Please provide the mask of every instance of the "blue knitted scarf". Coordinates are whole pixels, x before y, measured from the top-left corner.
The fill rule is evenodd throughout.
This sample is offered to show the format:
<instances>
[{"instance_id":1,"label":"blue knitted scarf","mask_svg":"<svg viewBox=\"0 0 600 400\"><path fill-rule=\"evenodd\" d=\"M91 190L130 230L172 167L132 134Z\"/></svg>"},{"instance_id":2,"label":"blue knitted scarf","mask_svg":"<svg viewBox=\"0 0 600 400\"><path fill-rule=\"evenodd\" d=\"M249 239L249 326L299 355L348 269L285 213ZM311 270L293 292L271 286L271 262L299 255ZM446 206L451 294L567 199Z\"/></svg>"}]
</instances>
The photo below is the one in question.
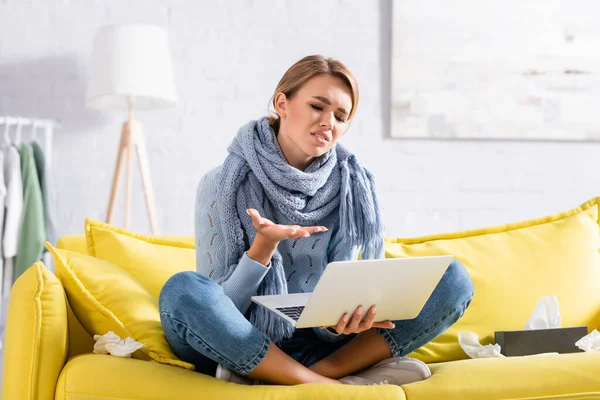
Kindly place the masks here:
<instances>
[{"instance_id":1,"label":"blue knitted scarf","mask_svg":"<svg viewBox=\"0 0 600 400\"><path fill-rule=\"evenodd\" d=\"M246 210L253 207L264 217L276 223L295 224L302 226L323 225L322 221L333 212L339 212L339 230L331 234L342 236L342 240L347 242L349 248L358 248L363 259L383 257L383 230L372 174L360 165L354 156L338 143L326 153L316 159L303 171L289 165L282 152L267 116L242 126L228 149L229 154L224 163L218 189L219 215L226 245L226 270L223 278L227 279L232 273L244 252L248 249L255 237L256 231ZM272 313L259 306L251 304L249 321L276 343L292 335L293 327ZM275 250L270 268L258 289L258 295L287 294L287 286L281 254ZM277 221L276 215L283 215L287 221Z\"/></svg>"}]
</instances>

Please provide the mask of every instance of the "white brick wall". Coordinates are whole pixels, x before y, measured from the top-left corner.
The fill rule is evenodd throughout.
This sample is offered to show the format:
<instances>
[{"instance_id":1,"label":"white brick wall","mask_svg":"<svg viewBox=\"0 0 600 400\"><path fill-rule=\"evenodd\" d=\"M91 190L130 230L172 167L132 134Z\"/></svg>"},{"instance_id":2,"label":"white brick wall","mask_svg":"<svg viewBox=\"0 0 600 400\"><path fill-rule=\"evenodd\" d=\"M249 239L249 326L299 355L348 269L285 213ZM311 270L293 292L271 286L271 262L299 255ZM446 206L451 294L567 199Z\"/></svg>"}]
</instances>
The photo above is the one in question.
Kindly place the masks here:
<instances>
[{"instance_id":1,"label":"white brick wall","mask_svg":"<svg viewBox=\"0 0 600 400\"><path fill-rule=\"evenodd\" d=\"M276 83L288 66L306 54L317 53L342 59L356 75L361 88L361 101L354 124L343 140L376 175L388 234L410 236L484 226L531 218L568 209L600 193L600 145L591 143L473 142L406 141L386 139L388 128L390 0L339 1L249 1L137 0L133 1L5 0L0 3L0 113L61 119L63 127L56 133L53 158L59 234L82 232L84 217L104 219L122 120L127 113L98 113L83 106L91 44L97 27L107 23L144 22L168 27L180 100L174 109L136 114L144 125L162 234L191 234L193 230L193 201L196 184L203 173L224 160L227 146L241 124L264 113ZM138 175L134 174L132 229L142 232L149 232ZM122 223L122 191L114 223Z\"/></svg>"}]
</instances>

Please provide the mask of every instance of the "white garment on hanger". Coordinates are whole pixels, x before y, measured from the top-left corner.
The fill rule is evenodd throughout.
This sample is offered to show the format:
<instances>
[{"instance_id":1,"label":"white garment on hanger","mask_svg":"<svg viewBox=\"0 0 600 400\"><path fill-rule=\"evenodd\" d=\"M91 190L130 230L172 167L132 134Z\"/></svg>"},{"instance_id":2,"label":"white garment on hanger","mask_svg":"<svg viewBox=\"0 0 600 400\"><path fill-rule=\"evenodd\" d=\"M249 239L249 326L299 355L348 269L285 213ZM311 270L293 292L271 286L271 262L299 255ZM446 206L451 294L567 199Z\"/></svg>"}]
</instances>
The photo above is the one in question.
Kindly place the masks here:
<instances>
[{"instance_id":1,"label":"white garment on hanger","mask_svg":"<svg viewBox=\"0 0 600 400\"><path fill-rule=\"evenodd\" d=\"M20 160L20 156L16 147L10 146L5 151L4 170L4 174L7 190L5 201L5 208L4 231L2 239L2 243L5 262L4 270L10 276L5 276L4 283L4 293L8 294L12 285L14 262L14 258L17 253L18 238L23 207L23 192Z\"/></svg>"},{"instance_id":2,"label":"white garment on hanger","mask_svg":"<svg viewBox=\"0 0 600 400\"><path fill-rule=\"evenodd\" d=\"M16 256L17 252L17 244L23 206L23 190L19 151L14 146L10 146L7 150L8 154L5 155L4 172L7 188L7 193L5 203L6 212L5 223L5 228L2 241L4 252L4 257L8 258Z\"/></svg>"}]
</instances>

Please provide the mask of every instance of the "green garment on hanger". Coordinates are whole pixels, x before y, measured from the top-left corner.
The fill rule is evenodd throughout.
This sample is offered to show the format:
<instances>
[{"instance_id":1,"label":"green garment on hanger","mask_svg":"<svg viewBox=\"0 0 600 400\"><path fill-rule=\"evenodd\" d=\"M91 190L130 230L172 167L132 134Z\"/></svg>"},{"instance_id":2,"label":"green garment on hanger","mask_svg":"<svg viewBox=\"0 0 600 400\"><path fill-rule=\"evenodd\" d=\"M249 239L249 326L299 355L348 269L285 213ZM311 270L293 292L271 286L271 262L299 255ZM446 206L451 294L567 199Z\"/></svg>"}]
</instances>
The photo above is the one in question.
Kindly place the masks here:
<instances>
[{"instance_id":1,"label":"green garment on hanger","mask_svg":"<svg viewBox=\"0 0 600 400\"><path fill-rule=\"evenodd\" d=\"M22 144L19 149L23 187L23 208L17 246L17 253L14 268L14 281L33 264L41 259L44 247L45 237L46 239L45 230L43 198L35 162L33 150L30 144Z\"/></svg>"}]
</instances>

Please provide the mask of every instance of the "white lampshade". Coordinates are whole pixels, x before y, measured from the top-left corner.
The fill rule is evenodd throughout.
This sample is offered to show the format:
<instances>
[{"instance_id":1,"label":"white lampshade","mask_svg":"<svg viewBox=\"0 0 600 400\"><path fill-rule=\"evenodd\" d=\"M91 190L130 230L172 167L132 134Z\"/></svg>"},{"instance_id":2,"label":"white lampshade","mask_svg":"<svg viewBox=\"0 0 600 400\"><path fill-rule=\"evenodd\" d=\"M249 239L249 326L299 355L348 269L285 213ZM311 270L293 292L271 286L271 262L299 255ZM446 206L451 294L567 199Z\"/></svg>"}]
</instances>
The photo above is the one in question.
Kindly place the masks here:
<instances>
[{"instance_id":1,"label":"white lampshade","mask_svg":"<svg viewBox=\"0 0 600 400\"><path fill-rule=\"evenodd\" d=\"M98 32L94 42L91 62L90 79L86 99L86 105L91 108L104 109L127 109L129 96L133 98L135 109L146 109L167 107L175 104L177 97L174 80L167 32L163 28L149 25L133 24L131 25L110 25L102 27Z\"/></svg>"}]
</instances>

